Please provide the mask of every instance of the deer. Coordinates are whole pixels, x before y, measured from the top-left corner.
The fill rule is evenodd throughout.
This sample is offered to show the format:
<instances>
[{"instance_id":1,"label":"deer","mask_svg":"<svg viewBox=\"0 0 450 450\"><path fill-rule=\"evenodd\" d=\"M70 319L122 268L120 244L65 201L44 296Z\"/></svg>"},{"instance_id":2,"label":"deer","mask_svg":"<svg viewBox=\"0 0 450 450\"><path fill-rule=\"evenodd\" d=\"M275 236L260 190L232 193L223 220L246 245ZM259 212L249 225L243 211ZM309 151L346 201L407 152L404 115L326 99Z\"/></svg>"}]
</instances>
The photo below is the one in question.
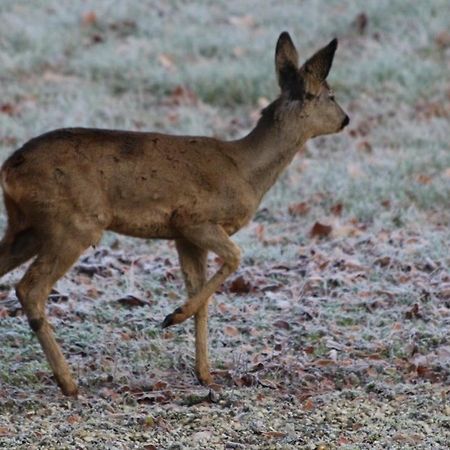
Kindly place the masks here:
<instances>
[{"instance_id":1,"label":"deer","mask_svg":"<svg viewBox=\"0 0 450 450\"><path fill-rule=\"evenodd\" d=\"M195 335L195 372L199 382L209 386L213 383L208 352L208 305L213 294L239 266L242 252L230 237L250 222L264 196L308 139L341 131L349 122L349 117L338 104L326 80L330 70L338 43L336 38L299 66L299 55L289 33L285 31L279 35L275 51L275 66L280 92L279 96L263 110L255 127L243 138L226 141L210 137L170 135L159 133L86 128L64 128L48 132L30 140L5 160L0 171L7 221L4 237L0 242L0 277L32 259L16 288L16 294L31 329L37 337L56 381L64 395L77 397L78 388L46 314L46 301L54 285L70 268L85 250L98 244L105 230L138 238L174 240L187 293L187 300L164 319L162 328L182 323L194 315ZM218 256L219 269L207 280L207 261L208 251Z\"/></svg>"}]
</instances>

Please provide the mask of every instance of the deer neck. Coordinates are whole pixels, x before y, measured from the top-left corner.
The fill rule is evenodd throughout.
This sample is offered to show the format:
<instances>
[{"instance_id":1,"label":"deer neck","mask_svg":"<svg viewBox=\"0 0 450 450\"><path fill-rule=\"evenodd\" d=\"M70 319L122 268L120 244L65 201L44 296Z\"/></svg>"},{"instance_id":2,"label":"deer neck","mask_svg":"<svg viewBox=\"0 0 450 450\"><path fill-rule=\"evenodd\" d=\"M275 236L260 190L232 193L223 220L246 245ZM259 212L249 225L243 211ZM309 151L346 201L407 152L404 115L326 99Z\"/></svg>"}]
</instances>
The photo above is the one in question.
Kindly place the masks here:
<instances>
[{"instance_id":1,"label":"deer neck","mask_svg":"<svg viewBox=\"0 0 450 450\"><path fill-rule=\"evenodd\" d=\"M289 111L280 114L277 110L277 100L264 110L262 116L254 129L245 137L235 142L235 153L241 172L254 189L260 200L275 182L280 175L293 159L295 155L309 137L301 121L289 121Z\"/></svg>"}]
</instances>

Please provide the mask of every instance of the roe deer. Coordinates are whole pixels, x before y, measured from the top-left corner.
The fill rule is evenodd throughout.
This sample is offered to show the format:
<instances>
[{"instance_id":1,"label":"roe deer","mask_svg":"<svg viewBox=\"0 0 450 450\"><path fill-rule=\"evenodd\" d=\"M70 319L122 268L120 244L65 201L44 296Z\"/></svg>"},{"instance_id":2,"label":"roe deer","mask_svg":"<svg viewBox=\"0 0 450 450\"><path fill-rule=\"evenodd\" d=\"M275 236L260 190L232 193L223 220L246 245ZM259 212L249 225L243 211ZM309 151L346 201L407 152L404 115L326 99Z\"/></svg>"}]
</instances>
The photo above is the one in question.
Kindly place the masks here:
<instances>
[{"instance_id":1,"label":"roe deer","mask_svg":"<svg viewBox=\"0 0 450 450\"><path fill-rule=\"evenodd\" d=\"M200 382L211 383L207 338L207 316L209 299L228 276L236 270L240 261L240 250L229 237L250 221L265 194L308 138L340 131L349 123L349 118L337 103L326 81L337 46L336 38L317 52L299 68L297 51L288 33L283 31L276 44L275 65L281 95L262 111L262 115L256 126L246 137L232 141L223 141L207 137L166 135L157 133L75 128L59 129L34 138L12 154L4 163L1 170L1 180L8 219L6 233L0 244L0 276L5 274L30 259L36 257L16 287L17 295L31 327L37 336L63 394L77 396L77 387L47 319L45 308L46 300L54 284L73 265L84 250L98 243L105 229L140 238L175 239L189 300L166 317L162 325L167 327L195 316L196 373ZM206 264L208 250L219 256L224 263L210 279L206 281Z\"/></svg>"}]
</instances>

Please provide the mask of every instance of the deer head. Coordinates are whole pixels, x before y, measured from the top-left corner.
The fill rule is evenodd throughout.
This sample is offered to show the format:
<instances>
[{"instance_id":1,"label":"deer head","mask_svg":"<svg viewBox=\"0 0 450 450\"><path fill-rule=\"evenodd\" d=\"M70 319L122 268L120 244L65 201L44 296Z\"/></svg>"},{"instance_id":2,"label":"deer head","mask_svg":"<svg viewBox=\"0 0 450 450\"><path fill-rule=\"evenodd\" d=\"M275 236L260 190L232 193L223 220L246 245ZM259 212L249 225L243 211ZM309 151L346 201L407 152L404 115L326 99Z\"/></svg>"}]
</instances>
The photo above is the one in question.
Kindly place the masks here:
<instances>
[{"instance_id":1,"label":"deer head","mask_svg":"<svg viewBox=\"0 0 450 450\"><path fill-rule=\"evenodd\" d=\"M278 82L281 89L281 95L277 109L279 118L289 128L291 133L295 133L296 124L302 129L297 131L304 137L308 138L337 132L344 128L349 122L349 118L336 101L332 90L326 81L332 64L338 42L335 38L326 46L319 50L300 67L298 54L290 36L287 32L283 32L278 39L275 56L275 63Z\"/></svg>"}]
</instances>

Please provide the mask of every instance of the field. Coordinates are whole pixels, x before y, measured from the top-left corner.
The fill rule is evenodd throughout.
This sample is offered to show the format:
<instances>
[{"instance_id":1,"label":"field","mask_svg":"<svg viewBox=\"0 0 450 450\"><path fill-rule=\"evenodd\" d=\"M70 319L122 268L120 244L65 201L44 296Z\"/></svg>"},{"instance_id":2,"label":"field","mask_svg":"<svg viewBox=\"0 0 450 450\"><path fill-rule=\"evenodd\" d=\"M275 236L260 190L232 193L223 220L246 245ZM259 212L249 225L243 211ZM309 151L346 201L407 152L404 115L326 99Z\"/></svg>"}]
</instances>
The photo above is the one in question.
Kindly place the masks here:
<instances>
[{"instance_id":1,"label":"field","mask_svg":"<svg viewBox=\"0 0 450 450\"><path fill-rule=\"evenodd\" d=\"M210 351L217 384L211 390L197 384L193 371L194 341L192 320L163 332L159 326L165 316L184 301L185 294L174 246L171 242L138 240L106 233L99 247L88 251L57 285L48 302L48 313L80 385L79 400L63 398L54 383L45 359L16 299L14 287L25 267L6 275L0 283L0 448L17 449L445 449L450 441L450 226L450 18L448 0L413 1L399 0L210 1L196 2L143 0L139 2L44 0L3 0L0 4L0 161L32 137L56 127L79 126L158 131L177 134L209 135L229 140L246 134L258 120L260 110L278 95L273 59L276 40L283 29L291 32L302 61L337 35L340 44L328 80L352 121L343 133L309 141L265 199L253 221L233 238L244 251L240 268L218 292L210 306ZM211 272L218 262L211 256ZM6 225L2 206L1 227Z\"/></svg>"}]
</instances>

